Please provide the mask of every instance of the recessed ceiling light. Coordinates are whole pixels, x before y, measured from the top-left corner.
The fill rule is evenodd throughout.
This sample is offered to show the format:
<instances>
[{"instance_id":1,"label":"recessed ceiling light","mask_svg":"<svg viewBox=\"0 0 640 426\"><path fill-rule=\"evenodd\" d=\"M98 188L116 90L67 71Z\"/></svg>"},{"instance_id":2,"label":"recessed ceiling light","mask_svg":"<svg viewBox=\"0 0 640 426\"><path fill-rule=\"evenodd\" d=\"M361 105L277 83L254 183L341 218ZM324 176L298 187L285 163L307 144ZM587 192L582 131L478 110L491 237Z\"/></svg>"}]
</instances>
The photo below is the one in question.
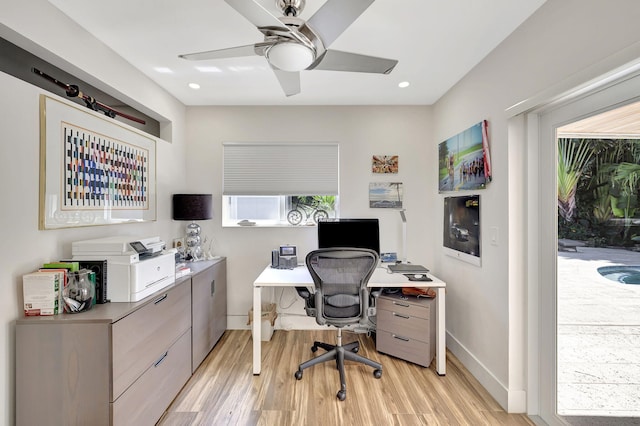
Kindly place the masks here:
<instances>
[{"instance_id":1,"label":"recessed ceiling light","mask_svg":"<svg viewBox=\"0 0 640 426\"><path fill-rule=\"evenodd\" d=\"M199 71L205 73L218 73L223 71L219 68L214 66L196 66L195 68Z\"/></svg>"},{"instance_id":2,"label":"recessed ceiling light","mask_svg":"<svg viewBox=\"0 0 640 426\"><path fill-rule=\"evenodd\" d=\"M170 68L166 67L154 67L154 69L156 72L163 73L173 73L173 72Z\"/></svg>"},{"instance_id":3,"label":"recessed ceiling light","mask_svg":"<svg viewBox=\"0 0 640 426\"><path fill-rule=\"evenodd\" d=\"M398 84L398 87L403 88L405 88L409 86L411 84L407 81L403 81Z\"/></svg>"},{"instance_id":4,"label":"recessed ceiling light","mask_svg":"<svg viewBox=\"0 0 640 426\"><path fill-rule=\"evenodd\" d=\"M200 85L196 83L189 83L188 85L190 88L195 90L200 89Z\"/></svg>"}]
</instances>

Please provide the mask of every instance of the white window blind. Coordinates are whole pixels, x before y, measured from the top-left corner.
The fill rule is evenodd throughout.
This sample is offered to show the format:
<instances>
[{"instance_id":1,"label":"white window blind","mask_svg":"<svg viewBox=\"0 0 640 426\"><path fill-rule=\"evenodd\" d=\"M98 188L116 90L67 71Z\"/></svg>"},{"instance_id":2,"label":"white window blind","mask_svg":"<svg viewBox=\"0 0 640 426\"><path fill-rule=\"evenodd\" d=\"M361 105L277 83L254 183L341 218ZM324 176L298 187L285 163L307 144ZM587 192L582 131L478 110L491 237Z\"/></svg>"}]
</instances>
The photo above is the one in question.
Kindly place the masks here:
<instances>
[{"instance_id":1,"label":"white window blind","mask_svg":"<svg viewBox=\"0 0 640 426\"><path fill-rule=\"evenodd\" d=\"M339 145L335 142L276 143L270 142L260 143L228 142L223 144L224 156L223 195L231 196L252 195L338 195L339 183Z\"/></svg>"}]
</instances>

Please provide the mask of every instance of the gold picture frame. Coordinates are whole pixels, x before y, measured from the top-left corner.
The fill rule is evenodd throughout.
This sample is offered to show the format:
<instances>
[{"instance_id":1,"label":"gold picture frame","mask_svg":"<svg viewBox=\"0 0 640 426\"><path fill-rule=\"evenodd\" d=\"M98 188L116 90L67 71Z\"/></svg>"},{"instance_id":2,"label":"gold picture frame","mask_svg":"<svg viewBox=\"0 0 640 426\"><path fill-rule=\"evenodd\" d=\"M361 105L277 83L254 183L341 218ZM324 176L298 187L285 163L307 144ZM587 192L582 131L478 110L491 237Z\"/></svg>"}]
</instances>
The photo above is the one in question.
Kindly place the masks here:
<instances>
[{"instance_id":1,"label":"gold picture frame","mask_svg":"<svg viewBox=\"0 0 640 426\"><path fill-rule=\"evenodd\" d=\"M156 220L156 140L144 132L71 102L46 95L40 95L40 200L39 229L54 229L127 223L136 223Z\"/></svg>"}]
</instances>

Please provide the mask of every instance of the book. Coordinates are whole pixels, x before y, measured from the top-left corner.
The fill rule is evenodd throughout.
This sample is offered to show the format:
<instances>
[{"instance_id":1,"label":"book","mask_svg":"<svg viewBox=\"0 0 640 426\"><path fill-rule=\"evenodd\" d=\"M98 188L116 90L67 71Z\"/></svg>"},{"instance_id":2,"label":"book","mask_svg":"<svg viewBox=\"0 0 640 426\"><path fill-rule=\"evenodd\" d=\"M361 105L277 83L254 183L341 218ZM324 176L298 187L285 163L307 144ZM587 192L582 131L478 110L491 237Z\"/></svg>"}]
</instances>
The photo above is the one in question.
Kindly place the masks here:
<instances>
[{"instance_id":1,"label":"book","mask_svg":"<svg viewBox=\"0 0 640 426\"><path fill-rule=\"evenodd\" d=\"M107 275L107 260L102 259L100 260L83 260L69 261L63 260L60 262L71 262L78 263L80 268L87 269L95 273L95 282L96 304L102 304L110 302L108 298Z\"/></svg>"},{"instance_id":2,"label":"book","mask_svg":"<svg viewBox=\"0 0 640 426\"><path fill-rule=\"evenodd\" d=\"M38 271L23 275L23 294L24 312L25 316L41 316L54 315L62 313L62 286L61 277L63 273L60 271L47 270L49 271Z\"/></svg>"},{"instance_id":3,"label":"book","mask_svg":"<svg viewBox=\"0 0 640 426\"><path fill-rule=\"evenodd\" d=\"M59 301L60 309L59 313L64 313L64 291L68 284L69 275L69 270L64 268L52 269L54 268L40 268L37 272L46 273L54 273L58 274L59 280Z\"/></svg>"},{"instance_id":4,"label":"book","mask_svg":"<svg viewBox=\"0 0 640 426\"><path fill-rule=\"evenodd\" d=\"M51 262L43 264L42 269L66 269L70 272L77 272L80 268L80 264L76 261L63 261L59 262Z\"/></svg>"},{"instance_id":5,"label":"book","mask_svg":"<svg viewBox=\"0 0 640 426\"><path fill-rule=\"evenodd\" d=\"M183 265L184 266L176 267L175 278L177 279L184 276L191 274L191 270L190 268Z\"/></svg>"}]
</instances>

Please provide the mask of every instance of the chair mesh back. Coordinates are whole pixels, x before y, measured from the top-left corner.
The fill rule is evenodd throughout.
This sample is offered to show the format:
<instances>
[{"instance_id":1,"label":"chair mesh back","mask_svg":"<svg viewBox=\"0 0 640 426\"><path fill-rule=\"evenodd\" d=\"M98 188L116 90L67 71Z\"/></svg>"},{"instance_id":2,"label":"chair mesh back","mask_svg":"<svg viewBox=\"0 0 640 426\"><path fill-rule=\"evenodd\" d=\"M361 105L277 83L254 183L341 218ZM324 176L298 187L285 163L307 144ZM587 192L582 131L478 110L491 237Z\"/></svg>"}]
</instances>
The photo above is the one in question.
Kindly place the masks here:
<instances>
[{"instance_id":1,"label":"chair mesh back","mask_svg":"<svg viewBox=\"0 0 640 426\"><path fill-rule=\"evenodd\" d=\"M378 257L374 251L359 249L334 248L317 250L307 255L307 265L314 280L316 288L316 303L319 309L316 318L319 324L327 323L339 326L358 322L363 315L363 311L366 307L363 302L367 295L366 285L377 264Z\"/></svg>"}]
</instances>

